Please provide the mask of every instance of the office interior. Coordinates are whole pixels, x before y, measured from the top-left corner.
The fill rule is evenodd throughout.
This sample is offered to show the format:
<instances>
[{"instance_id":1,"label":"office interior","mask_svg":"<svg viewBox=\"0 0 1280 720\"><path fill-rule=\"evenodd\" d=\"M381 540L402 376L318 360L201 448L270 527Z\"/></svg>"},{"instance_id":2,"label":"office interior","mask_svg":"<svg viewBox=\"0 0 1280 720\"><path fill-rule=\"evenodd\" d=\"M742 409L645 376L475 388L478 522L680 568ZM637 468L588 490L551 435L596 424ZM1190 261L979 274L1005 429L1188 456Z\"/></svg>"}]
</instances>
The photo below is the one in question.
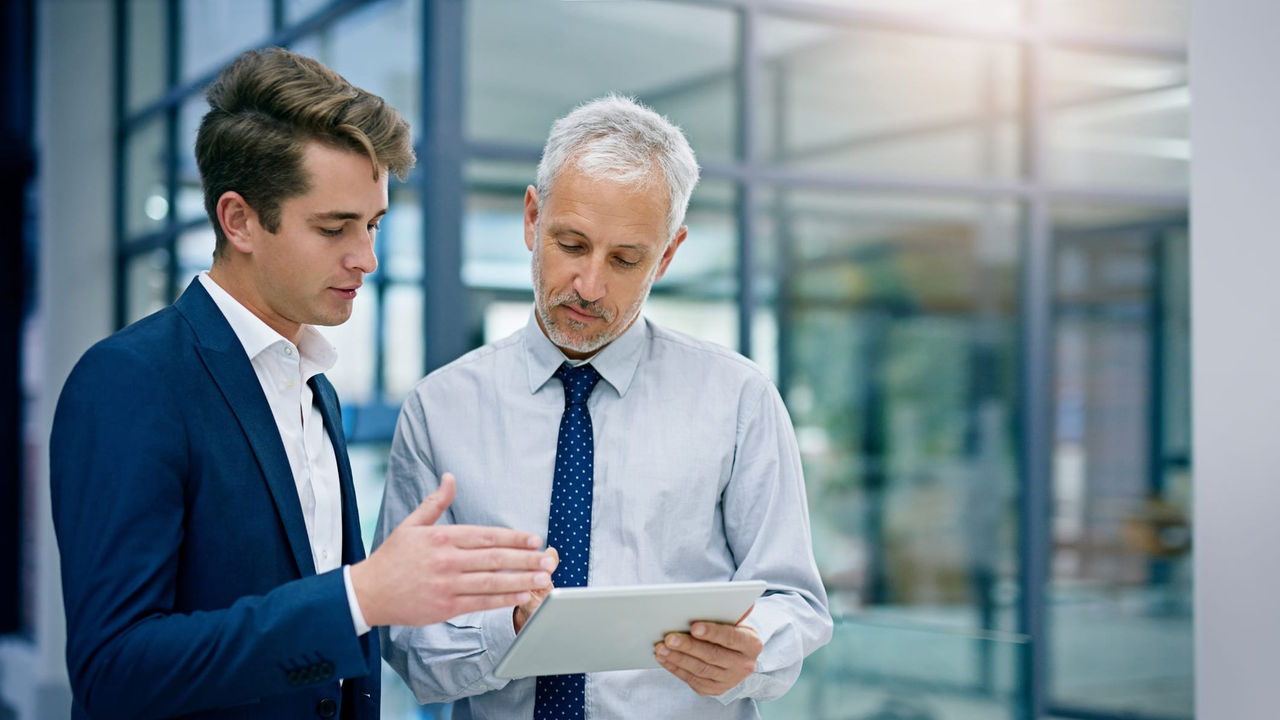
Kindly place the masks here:
<instances>
[{"instance_id":1,"label":"office interior","mask_svg":"<svg viewBox=\"0 0 1280 720\"><path fill-rule=\"evenodd\" d=\"M0 718L65 717L68 704L56 556L47 510L47 427L62 379L90 343L170 302L210 262L213 243L191 150L208 80L240 50L278 44L317 58L400 109L411 122L420 163L406 182L393 181L374 274L349 323L324 330L341 354L330 376L341 397L367 544L377 517L387 450L400 402L421 375L524 324L532 298L520 206L551 122L581 102L612 90L635 96L684 128L704 170L688 215L689 237L644 310L652 320L740 351L772 375L793 417L804 465L816 555L837 621L834 640L808 659L795 689L760 709L764 717L881 720L1093 719L1184 720L1197 716L1193 564L1194 494L1191 312L1189 0L370 0L19 0L5 10L28 31L33 168L26 192L26 291L14 321L17 391L4 395L22 446L4 470L14 473L7 632L0 641ZM419 707L397 677L384 669L384 718L449 718L448 706Z\"/></svg>"}]
</instances>

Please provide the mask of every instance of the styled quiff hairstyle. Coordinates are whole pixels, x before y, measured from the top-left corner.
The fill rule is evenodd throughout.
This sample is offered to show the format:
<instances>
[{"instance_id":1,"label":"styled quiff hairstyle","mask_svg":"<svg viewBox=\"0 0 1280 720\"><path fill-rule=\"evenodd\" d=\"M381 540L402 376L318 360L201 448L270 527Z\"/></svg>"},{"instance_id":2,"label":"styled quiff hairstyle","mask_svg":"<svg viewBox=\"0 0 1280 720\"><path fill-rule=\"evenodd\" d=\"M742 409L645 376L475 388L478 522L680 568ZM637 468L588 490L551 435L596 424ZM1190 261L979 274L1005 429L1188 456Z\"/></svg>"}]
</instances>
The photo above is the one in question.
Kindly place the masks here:
<instances>
[{"instance_id":1,"label":"styled quiff hairstyle","mask_svg":"<svg viewBox=\"0 0 1280 720\"><path fill-rule=\"evenodd\" d=\"M553 124L537 169L536 184L540 217L543 205L554 191L554 183L565 165L570 162L587 176L639 187L654 182L661 182L667 190L670 201L668 216L667 241L671 240L683 222L692 192L699 179L699 168L690 145L678 127L662 116L631 98L610 94L579 106Z\"/></svg>"},{"instance_id":2,"label":"styled quiff hairstyle","mask_svg":"<svg viewBox=\"0 0 1280 720\"><path fill-rule=\"evenodd\" d=\"M315 60L278 48L247 50L220 72L205 93L211 109L203 117L196 139L196 157L203 187L205 206L216 235L215 259L226 253L227 240L216 215L218 200L226 191L238 192L258 214L265 229L274 233L279 227L282 202L310 191L311 182L302 164L305 147L311 141L369 156L373 178L378 179L384 168L403 180L416 161L409 126L399 113L378 96L355 87L338 74Z\"/></svg>"}]
</instances>

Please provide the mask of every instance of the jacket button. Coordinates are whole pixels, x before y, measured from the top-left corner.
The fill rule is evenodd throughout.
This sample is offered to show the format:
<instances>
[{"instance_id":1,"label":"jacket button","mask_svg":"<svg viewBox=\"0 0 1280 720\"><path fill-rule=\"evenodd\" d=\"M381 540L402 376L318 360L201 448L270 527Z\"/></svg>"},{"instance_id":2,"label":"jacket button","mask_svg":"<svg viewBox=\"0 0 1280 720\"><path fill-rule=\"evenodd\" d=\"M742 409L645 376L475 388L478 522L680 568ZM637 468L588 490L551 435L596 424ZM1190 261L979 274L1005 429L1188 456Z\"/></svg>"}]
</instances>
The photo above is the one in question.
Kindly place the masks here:
<instances>
[{"instance_id":1,"label":"jacket button","mask_svg":"<svg viewBox=\"0 0 1280 720\"><path fill-rule=\"evenodd\" d=\"M338 709L337 702L330 698L322 698L317 704L316 711L320 718L332 718L336 716Z\"/></svg>"}]
</instances>

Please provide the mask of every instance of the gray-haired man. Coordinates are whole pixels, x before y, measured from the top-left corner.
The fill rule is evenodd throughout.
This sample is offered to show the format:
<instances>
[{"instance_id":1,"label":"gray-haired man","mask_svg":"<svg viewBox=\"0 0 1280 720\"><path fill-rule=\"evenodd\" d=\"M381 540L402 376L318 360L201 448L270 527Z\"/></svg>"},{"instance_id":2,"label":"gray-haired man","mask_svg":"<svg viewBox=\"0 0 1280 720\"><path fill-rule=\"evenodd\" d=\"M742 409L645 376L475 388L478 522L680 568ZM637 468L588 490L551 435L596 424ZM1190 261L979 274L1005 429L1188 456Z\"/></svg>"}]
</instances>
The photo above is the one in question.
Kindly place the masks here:
<instances>
[{"instance_id":1,"label":"gray-haired man","mask_svg":"<svg viewBox=\"0 0 1280 720\"><path fill-rule=\"evenodd\" d=\"M699 168L681 131L652 111L624 98L610 96L585 104L555 123L524 205L525 244L532 253L535 306L524 330L474 351L421 380L404 404L393 444L378 538L395 526L449 471L458 477L457 497L441 522L500 525L544 534L561 555L555 585L601 585L763 579L769 588L746 619L735 626L696 622L688 633L672 633L654 649L662 669L503 680L492 672L545 592L516 609L472 613L426 628L394 627L383 630L384 654L423 703L459 700L456 718L652 717L757 718L756 701L777 698L794 684L804 657L830 638L832 624L812 554L803 479L792 427L776 388L751 361L720 347L656 326L639 315L653 283L664 274L688 232L682 223Z\"/></svg>"}]
</instances>

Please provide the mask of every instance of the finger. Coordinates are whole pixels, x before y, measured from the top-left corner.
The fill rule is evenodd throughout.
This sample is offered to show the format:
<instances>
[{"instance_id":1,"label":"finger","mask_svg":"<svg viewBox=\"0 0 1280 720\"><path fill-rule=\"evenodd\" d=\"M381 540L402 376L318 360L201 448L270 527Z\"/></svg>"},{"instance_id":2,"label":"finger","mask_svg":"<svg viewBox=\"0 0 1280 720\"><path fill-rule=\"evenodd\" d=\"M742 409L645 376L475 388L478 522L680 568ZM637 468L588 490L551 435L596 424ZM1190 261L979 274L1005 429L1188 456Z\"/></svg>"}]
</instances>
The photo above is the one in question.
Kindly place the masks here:
<instances>
[{"instance_id":1,"label":"finger","mask_svg":"<svg viewBox=\"0 0 1280 720\"><path fill-rule=\"evenodd\" d=\"M658 649L657 654L659 660L665 667L674 672L678 669L686 674L680 677L687 682L691 679L698 679L709 682L718 682L728 677L728 672L723 668L712 665L696 657L663 645Z\"/></svg>"},{"instance_id":2,"label":"finger","mask_svg":"<svg viewBox=\"0 0 1280 720\"><path fill-rule=\"evenodd\" d=\"M454 607L457 611L457 615L473 612L516 606L528 601L529 593L525 592L479 595L469 595L455 598Z\"/></svg>"},{"instance_id":3,"label":"finger","mask_svg":"<svg viewBox=\"0 0 1280 720\"><path fill-rule=\"evenodd\" d=\"M441 477L439 487L424 499L422 503L404 520L402 524L427 526L434 525L453 500L456 493L456 482L454 476L450 473L444 473Z\"/></svg>"},{"instance_id":4,"label":"finger","mask_svg":"<svg viewBox=\"0 0 1280 720\"><path fill-rule=\"evenodd\" d=\"M500 595L523 592L531 593L536 590L549 588L551 584L550 574L545 572L530 573L524 572L476 572L457 575L449 582L449 593L455 596Z\"/></svg>"},{"instance_id":5,"label":"finger","mask_svg":"<svg viewBox=\"0 0 1280 720\"><path fill-rule=\"evenodd\" d=\"M554 572L556 564L554 559L543 553L529 550L502 548L485 548L481 549L464 550L456 554L456 570L460 572L544 571L548 573Z\"/></svg>"},{"instance_id":6,"label":"finger","mask_svg":"<svg viewBox=\"0 0 1280 720\"><path fill-rule=\"evenodd\" d=\"M742 659L741 654L722 646L694 639L684 634L670 633L664 639L664 645L674 654L685 655L696 660L700 663L710 666L722 671L740 663ZM689 665L682 665L702 676L711 677L705 673L697 672L696 668Z\"/></svg>"},{"instance_id":7,"label":"finger","mask_svg":"<svg viewBox=\"0 0 1280 720\"><path fill-rule=\"evenodd\" d=\"M745 654L758 653L761 643L753 628L745 625L730 625L700 621L694 623L691 628L691 635L700 640L727 648Z\"/></svg>"},{"instance_id":8,"label":"finger","mask_svg":"<svg viewBox=\"0 0 1280 720\"><path fill-rule=\"evenodd\" d=\"M448 533L451 543L457 547L467 549L492 548L496 547L519 548L532 550L542 547L542 539L534 534L514 529L484 526L464 525L455 525L443 529Z\"/></svg>"},{"instance_id":9,"label":"finger","mask_svg":"<svg viewBox=\"0 0 1280 720\"><path fill-rule=\"evenodd\" d=\"M716 683L694 676L686 670L672 665L664 659L658 658L662 667L686 683L692 689L700 695L706 696L717 695L728 689L727 683Z\"/></svg>"}]
</instances>

